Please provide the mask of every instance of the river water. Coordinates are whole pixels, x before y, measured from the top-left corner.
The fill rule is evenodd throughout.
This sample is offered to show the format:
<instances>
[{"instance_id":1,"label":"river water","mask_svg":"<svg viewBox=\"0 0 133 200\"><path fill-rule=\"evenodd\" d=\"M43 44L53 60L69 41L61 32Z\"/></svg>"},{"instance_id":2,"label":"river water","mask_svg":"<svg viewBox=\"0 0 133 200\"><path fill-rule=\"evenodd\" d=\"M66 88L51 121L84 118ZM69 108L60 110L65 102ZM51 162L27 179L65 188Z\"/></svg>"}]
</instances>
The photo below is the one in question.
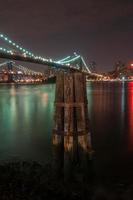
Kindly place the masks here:
<instances>
[{"instance_id":1,"label":"river water","mask_svg":"<svg viewBox=\"0 0 133 200\"><path fill-rule=\"evenodd\" d=\"M54 84L42 85L5 85L0 85L0 160L2 161L15 159L25 159L34 160L45 163L52 160L52 149L51 136L52 132L54 108L55 86ZM97 174L101 176L124 176L122 177L132 176L133 162L133 82L104 82L106 83L98 82L87 82L87 90L89 114L91 127L93 149L95 150L94 159L94 168Z\"/></svg>"}]
</instances>

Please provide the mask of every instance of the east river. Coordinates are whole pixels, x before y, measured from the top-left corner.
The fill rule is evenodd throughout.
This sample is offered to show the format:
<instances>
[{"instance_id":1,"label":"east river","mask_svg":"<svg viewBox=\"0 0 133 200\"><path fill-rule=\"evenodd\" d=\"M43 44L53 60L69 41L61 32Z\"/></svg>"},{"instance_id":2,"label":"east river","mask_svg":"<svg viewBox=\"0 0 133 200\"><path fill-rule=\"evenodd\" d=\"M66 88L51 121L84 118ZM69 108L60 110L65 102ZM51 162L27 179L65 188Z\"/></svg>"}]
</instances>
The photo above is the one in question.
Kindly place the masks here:
<instances>
[{"instance_id":1,"label":"east river","mask_svg":"<svg viewBox=\"0 0 133 200\"><path fill-rule=\"evenodd\" d=\"M26 160L33 160L44 163L48 162L52 160L52 143L51 138L53 122L54 108L55 86L54 84L42 85L8 85L4 84L0 86L0 158L1 162L11 160L15 160L19 159ZM88 82L87 86L88 106L92 137L92 144L95 151L94 158L94 170L97 176L119 176L128 177L132 176L133 162L133 82L92 82L94 83Z\"/></svg>"}]
</instances>

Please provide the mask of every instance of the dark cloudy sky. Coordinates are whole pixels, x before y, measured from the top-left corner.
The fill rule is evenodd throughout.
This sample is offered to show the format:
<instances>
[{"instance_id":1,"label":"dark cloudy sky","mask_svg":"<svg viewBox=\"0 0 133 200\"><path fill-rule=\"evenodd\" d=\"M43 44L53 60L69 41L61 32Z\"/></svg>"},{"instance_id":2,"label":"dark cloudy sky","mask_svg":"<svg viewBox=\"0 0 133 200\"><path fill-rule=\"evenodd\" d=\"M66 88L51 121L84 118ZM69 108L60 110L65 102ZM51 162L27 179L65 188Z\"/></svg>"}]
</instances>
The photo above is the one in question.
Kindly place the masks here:
<instances>
[{"instance_id":1,"label":"dark cloudy sky","mask_svg":"<svg viewBox=\"0 0 133 200\"><path fill-rule=\"evenodd\" d=\"M126 62L133 59L133 0L0 0L0 32L8 35L11 39L16 41L34 52L43 56L54 58L61 58L71 54L75 51L83 56L88 63L93 60L96 61L98 70L107 70L112 67L116 60L120 59Z\"/></svg>"}]
</instances>

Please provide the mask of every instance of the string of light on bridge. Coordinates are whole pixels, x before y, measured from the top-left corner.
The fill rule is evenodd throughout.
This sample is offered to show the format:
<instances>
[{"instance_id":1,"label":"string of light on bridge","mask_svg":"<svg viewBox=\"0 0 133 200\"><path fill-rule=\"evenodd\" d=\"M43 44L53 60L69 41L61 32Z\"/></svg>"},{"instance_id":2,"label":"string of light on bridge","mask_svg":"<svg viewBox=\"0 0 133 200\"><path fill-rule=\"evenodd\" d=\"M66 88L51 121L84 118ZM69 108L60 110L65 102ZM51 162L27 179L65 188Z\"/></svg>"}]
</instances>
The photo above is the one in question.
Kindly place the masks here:
<instances>
[{"instance_id":1,"label":"string of light on bridge","mask_svg":"<svg viewBox=\"0 0 133 200\"><path fill-rule=\"evenodd\" d=\"M53 62L63 64L69 65L69 63L71 63L76 60L79 59L80 56L79 55L75 55L75 56L72 60L71 57L72 56L68 56L62 59L57 61L53 61L52 59L47 59L43 57L39 56L36 56L31 52L21 46L17 44L13 41L3 34L0 34L0 38L6 42L10 45L11 45L16 48L23 53L24 58L25 57L28 55L30 57L35 58L33 59L38 59L44 61ZM0 51L3 51L9 54L13 55L15 53L11 50L9 50L5 48L1 47L0 46ZM67 59L69 59L70 57L70 60Z\"/></svg>"},{"instance_id":2,"label":"string of light on bridge","mask_svg":"<svg viewBox=\"0 0 133 200\"><path fill-rule=\"evenodd\" d=\"M63 61L60 63L66 64L74 61L80 58L80 55L67 61Z\"/></svg>"},{"instance_id":3,"label":"string of light on bridge","mask_svg":"<svg viewBox=\"0 0 133 200\"><path fill-rule=\"evenodd\" d=\"M34 57L34 54L31 52L25 49L17 44L7 37L2 34L0 34L0 38L7 42L9 42L7 43L13 46L21 51L26 54L32 57ZM6 53L11 53L9 52L13 53L13 51L11 50L8 52Z\"/></svg>"},{"instance_id":4,"label":"string of light on bridge","mask_svg":"<svg viewBox=\"0 0 133 200\"><path fill-rule=\"evenodd\" d=\"M37 60L41 60L43 62L49 62L57 64L69 66L75 68L77 68L72 65L78 60L81 60L84 65L84 66L88 73L92 73L91 72L87 66L87 63L86 65L85 61L82 56L81 56L74 52L74 55L72 56L68 56L64 58L57 61L53 61L52 59L47 59L41 56L37 56L32 52L24 48L13 41L3 34L0 33L0 39L4 40L7 43L15 48L21 52L22 52L21 56L25 57L29 57L34 59ZM20 55L19 52L15 52L11 49L7 49L7 48L0 47L0 51L1 51L7 54L14 55ZM77 63L76 65L79 70L79 66Z\"/></svg>"},{"instance_id":5,"label":"string of light on bridge","mask_svg":"<svg viewBox=\"0 0 133 200\"><path fill-rule=\"evenodd\" d=\"M60 60L54 62L60 63L69 59L70 58L72 57L70 56L68 56Z\"/></svg>"}]
</instances>

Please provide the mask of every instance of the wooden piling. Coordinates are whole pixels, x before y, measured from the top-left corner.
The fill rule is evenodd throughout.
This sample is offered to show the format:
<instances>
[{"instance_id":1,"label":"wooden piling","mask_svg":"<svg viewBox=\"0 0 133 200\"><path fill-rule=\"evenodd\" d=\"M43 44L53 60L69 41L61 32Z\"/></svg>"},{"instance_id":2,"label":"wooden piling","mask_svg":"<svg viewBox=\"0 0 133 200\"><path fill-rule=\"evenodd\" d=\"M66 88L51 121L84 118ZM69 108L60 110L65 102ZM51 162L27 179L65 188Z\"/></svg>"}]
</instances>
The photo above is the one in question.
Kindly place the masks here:
<instances>
[{"instance_id":1,"label":"wooden piling","mask_svg":"<svg viewBox=\"0 0 133 200\"><path fill-rule=\"evenodd\" d=\"M86 79L84 74L77 72L70 73L59 73L56 78L56 83L55 106L54 124L53 133L53 137L54 155L54 159L60 168L65 169L71 170L71 167L78 165L84 166L85 161L89 159L92 152L91 141L89 122L87 102L86 85Z\"/></svg>"}]
</instances>

